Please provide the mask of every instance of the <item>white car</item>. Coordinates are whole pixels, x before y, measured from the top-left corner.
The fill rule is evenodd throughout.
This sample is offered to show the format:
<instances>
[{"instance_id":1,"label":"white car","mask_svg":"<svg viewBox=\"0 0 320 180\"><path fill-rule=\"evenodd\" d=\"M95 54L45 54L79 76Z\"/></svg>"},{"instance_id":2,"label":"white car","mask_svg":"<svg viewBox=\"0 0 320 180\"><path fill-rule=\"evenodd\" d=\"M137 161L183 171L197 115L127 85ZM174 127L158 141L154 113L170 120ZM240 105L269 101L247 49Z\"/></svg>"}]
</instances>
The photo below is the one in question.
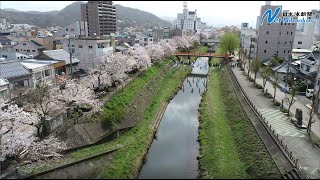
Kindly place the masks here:
<instances>
[{"instance_id":1,"label":"white car","mask_svg":"<svg viewBox=\"0 0 320 180\"><path fill-rule=\"evenodd\" d=\"M311 97L313 96L314 89L307 89L306 92L306 97L310 98Z\"/></svg>"}]
</instances>

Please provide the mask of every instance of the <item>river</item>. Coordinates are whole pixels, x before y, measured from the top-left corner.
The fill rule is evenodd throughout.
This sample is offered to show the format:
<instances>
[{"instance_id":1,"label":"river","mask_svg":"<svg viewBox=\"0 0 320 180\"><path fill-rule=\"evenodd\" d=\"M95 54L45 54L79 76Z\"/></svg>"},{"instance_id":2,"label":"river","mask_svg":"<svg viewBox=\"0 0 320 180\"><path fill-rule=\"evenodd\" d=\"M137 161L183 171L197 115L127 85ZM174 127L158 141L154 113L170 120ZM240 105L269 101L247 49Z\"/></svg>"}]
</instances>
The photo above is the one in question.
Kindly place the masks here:
<instances>
[{"instance_id":1,"label":"river","mask_svg":"<svg viewBox=\"0 0 320 180\"><path fill-rule=\"evenodd\" d=\"M198 130L199 123L198 118L198 110L201 99L201 95L205 91L206 79L205 75L208 73L208 65L207 58L203 58L198 58L190 75L184 80L183 87L170 102L167 107L157 131L156 135L157 139L154 139L150 147L146 158L146 162L143 166L140 172L139 178L143 179L147 178L152 179L157 178L164 179L175 178L192 179L198 177L198 163L197 156L199 155ZM196 75L194 74L202 74L202 76Z\"/></svg>"}]
</instances>

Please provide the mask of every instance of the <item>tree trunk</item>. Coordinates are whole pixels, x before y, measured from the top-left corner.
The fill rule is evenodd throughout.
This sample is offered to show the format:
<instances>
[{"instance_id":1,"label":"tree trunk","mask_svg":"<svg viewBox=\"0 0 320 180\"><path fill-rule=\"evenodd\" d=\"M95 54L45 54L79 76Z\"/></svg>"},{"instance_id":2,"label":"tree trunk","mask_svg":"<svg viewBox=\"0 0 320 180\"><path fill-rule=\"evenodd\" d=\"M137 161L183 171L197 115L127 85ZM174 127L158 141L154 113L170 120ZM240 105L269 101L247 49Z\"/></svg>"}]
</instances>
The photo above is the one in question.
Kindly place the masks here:
<instances>
[{"instance_id":1,"label":"tree trunk","mask_svg":"<svg viewBox=\"0 0 320 180\"><path fill-rule=\"evenodd\" d=\"M257 72L255 72L254 79L254 84L256 84L256 80Z\"/></svg>"},{"instance_id":2,"label":"tree trunk","mask_svg":"<svg viewBox=\"0 0 320 180\"><path fill-rule=\"evenodd\" d=\"M274 91L273 104L275 102L276 90L276 86L274 86Z\"/></svg>"}]
</instances>

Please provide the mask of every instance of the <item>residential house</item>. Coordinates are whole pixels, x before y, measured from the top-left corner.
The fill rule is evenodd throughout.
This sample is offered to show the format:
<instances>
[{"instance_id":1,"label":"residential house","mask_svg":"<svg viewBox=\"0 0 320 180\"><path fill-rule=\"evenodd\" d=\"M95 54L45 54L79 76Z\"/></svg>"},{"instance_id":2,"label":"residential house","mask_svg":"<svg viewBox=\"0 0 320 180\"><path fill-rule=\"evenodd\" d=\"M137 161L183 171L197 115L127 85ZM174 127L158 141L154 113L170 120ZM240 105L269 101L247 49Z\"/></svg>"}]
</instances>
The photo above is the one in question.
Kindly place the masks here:
<instances>
[{"instance_id":1,"label":"residential house","mask_svg":"<svg viewBox=\"0 0 320 180\"><path fill-rule=\"evenodd\" d=\"M63 49L59 49L57 50L51 50L43 51L42 54L39 55L34 58L35 59L40 60L53 61L51 60L58 61L58 63L53 64L55 70L55 74L58 74L61 75L63 71L64 72L69 75L71 74L71 66L72 68L72 72L74 73L78 71L79 59L73 56L70 62L70 54L66 51Z\"/></svg>"},{"instance_id":2,"label":"residential house","mask_svg":"<svg viewBox=\"0 0 320 180\"><path fill-rule=\"evenodd\" d=\"M51 61L46 62L42 61L38 61L34 59L31 59L27 60L23 60L19 62L28 69L32 74L32 79L33 83L31 83L35 86L40 83L50 84L54 82L55 78L54 62L49 62Z\"/></svg>"},{"instance_id":3,"label":"residential house","mask_svg":"<svg viewBox=\"0 0 320 180\"><path fill-rule=\"evenodd\" d=\"M9 83L6 79L0 78L0 99L4 100L6 101L10 99Z\"/></svg>"},{"instance_id":4,"label":"residential house","mask_svg":"<svg viewBox=\"0 0 320 180\"><path fill-rule=\"evenodd\" d=\"M145 34L141 33L137 33L135 34L136 36L136 41L137 39L140 46L145 46L149 44L153 43L153 39L152 36L149 36Z\"/></svg>"},{"instance_id":5,"label":"residential house","mask_svg":"<svg viewBox=\"0 0 320 180\"><path fill-rule=\"evenodd\" d=\"M46 48L40 44L32 40L30 41L24 41L14 46L14 50L15 52L19 52L24 54L29 55L32 57L34 57L42 53Z\"/></svg>"},{"instance_id":6,"label":"residential house","mask_svg":"<svg viewBox=\"0 0 320 180\"><path fill-rule=\"evenodd\" d=\"M32 86L32 81L31 79L32 73L27 69L19 62L15 61L10 61L6 62L0 62L0 78L7 79L9 82L9 86L10 90L11 90L18 86L23 87L28 87Z\"/></svg>"},{"instance_id":7,"label":"residential house","mask_svg":"<svg viewBox=\"0 0 320 180\"><path fill-rule=\"evenodd\" d=\"M293 78L295 74L297 74L299 71L299 69L295 68L290 62L290 66L288 62L289 61L285 61L285 62L277 66L272 68L272 69L276 74L278 77L280 81L281 83L281 81L285 82L287 74L288 71L288 78L289 80ZM288 67L289 65L289 69Z\"/></svg>"}]
</instances>

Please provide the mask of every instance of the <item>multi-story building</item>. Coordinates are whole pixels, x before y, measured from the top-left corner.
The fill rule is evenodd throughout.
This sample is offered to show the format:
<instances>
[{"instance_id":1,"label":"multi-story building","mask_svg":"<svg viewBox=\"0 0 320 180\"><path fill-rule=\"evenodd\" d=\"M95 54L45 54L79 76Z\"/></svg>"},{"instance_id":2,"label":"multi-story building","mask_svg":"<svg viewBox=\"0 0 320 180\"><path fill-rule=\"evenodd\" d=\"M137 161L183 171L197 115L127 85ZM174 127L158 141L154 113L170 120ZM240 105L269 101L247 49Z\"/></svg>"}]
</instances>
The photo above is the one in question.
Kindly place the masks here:
<instances>
[{"instance_id":1,"label":"multi-story building","mask_svg":"<svg viewBox=\"0 0 320 180\"><path fill-rule=\"evenodd\" d=\"M54 37L64 37L70 33L78 37L88 37L88 25L87 21L76 21L67 26L59 28L55 34L54 32Z\"/></svg>"},{"instance_id":2,"label":"multi-story building","mask_svg":"<svg viewBox=\"0 0 320 180\"><path fill-rule=\"evenodd\" d=\"M91 68L96 68L99 63L99 59L106 57L106 55L115 51L115 40L114 36L106 36L105 39L87 38L81 38L75 39L70 41L70 45L69 47L69 42L68 40L64 40L62 41L63 45L63 49L68 52L69 52L71 47L74 56L80 61L79 66L79 68L84 70L88 70Z\"/></svg>"},{"instance_id":3,"label":"multi-story building","mask_svg":"<svg viewBox=\"0 0 320 180\"><path fill-rule=\"evenodd\" d=\"M136 33L136 35L135 33L136 39L138 42L140 46L145 46L151 43L153 43L153 39L151 34L151 36L143 33L138 32L140 33Z\"/></svg>"},{"instance_id":4,"label":"multi-story building","mask_svg":"<svg viewBox=\"0 0 320 180\"><path fill-rule=\"evenodd\" d=\"M88 36L93 37L95 36L110 35L110 33L114 33L117 31L116 24L116 11L115 6L114 6L112 1L88 1L88 3L86 4L82 4L81 7L81 17L82 21L87 21L88 27Z\"/></svg>"},{"instance_id":5,"label":"multi-story building","mask_svg":"<svg viewBox=\"0 0 320 180\"><path fill-rule=\"evenodd\" d=\"M289 53L291 53L293 46L294 39L296 26L296 23L286 23L282 22L276 23L275 22L269 23L267 22L268 16L264 20L262 26L260 23L261 20L259 20L258 34L257 49L257 58L263 61L272 57L276 55L280 58L287 58ZM260 16L261 18L265 12L270 8L274 14L276 8L283 6L276 6L266 5L261 7ZM276 17L283 19L283 14L282 8ZM296 16L292 18L297 18Z\"/></svg>"},{"instance_id":6,"label":"multi-story building","mask_svg":"<svg viewBox=\"0 0 320 180\"><path fill-rule=\"evenodd\" d=\"M249 23L242 23L241 26L240 42L243 48L244 52L244 53L248 59L250 55L251 60L252 59L256 57L256 45L257 31L251 27L249 29ZM250 52L251 49L251 53ZM250 47L251 45L251 48Z\"/></svg>"},{"instance_id":7,"label":"multi-story building","mask_svg":"<svg viewBox=\"0 0 320 180\"><path fill-rule=\"evenodd\" d=\"M187 30L191 30L195 32L200 29L201 29L201 19L197 17L197 11L188 11L187 4L187 3L185 0L183 6L184 7L182 15L181 13L179 13L177 14L177 18L174 22L174 28L177 29Z\"/></svg>"}]
</instances>

